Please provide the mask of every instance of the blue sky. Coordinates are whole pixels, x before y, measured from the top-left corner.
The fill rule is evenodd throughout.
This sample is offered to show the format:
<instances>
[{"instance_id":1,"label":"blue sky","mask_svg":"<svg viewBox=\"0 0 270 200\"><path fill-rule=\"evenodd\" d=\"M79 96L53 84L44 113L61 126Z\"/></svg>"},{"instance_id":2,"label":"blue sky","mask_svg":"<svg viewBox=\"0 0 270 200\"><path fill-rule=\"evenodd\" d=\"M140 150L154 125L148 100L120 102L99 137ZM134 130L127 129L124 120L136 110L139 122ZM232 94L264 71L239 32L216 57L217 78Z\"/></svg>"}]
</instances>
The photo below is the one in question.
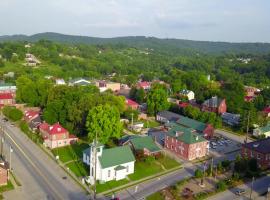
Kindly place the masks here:
<instances>
[{"instance_id":1,"label":"blue sky","mask_svg":"<svg viewBox=\"0 0 270 200\"><path fill-rule=\"evenodd\" d=\"M270 0L72 0L0 0L0 35L19 34L33 34L43 32L56 32L68 34L82 35L102 37L108 37L138 35L153 36L163 38L175 38L199 40L221 41L242 42L270 42Z\"/></svg>"}]
</instances>

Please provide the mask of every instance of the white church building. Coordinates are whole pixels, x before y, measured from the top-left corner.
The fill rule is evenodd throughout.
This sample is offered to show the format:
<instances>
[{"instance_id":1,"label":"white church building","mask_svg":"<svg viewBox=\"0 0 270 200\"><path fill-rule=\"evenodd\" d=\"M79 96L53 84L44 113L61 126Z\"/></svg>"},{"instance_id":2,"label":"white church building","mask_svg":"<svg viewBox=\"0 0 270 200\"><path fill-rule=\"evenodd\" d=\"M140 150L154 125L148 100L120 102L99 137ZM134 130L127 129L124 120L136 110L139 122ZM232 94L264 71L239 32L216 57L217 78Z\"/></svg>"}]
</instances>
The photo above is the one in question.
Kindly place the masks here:
<instances>
[{"instance_id":1,"label":"white church building","mask_svg":"<svg viewBox=\"0 0 270 200\"><path fill-rule=\"evenodd\" d=\"M85 149L83 152L83 162L90 166L90 183L94 185L95 169L95 160L97 160L96 169L96 180L102 183L113 180L120 180L126 178L127 175L134 173L134 168L135 158L129 146L116 147L108 149L104 149L104 145L98 142L96 146L97 152L97 158L95 159L95 153L94 143L92 143L89 148Z\"/></svg>"}]
</instances>

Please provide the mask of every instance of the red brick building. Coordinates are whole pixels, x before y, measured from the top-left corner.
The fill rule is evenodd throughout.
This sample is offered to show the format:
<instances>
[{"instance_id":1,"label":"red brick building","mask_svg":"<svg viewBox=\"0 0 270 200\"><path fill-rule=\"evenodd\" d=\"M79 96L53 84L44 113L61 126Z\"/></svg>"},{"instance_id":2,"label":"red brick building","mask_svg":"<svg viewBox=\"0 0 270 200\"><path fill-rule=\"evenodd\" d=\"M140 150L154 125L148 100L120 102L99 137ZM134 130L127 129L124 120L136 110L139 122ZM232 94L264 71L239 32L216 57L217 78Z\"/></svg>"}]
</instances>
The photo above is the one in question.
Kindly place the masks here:
<instances>
[{"instance_id":1,"label":"red brick building","mask_svg":"<svg viewBox=\"0 0 270 200\"><path fill-rule=\"evenodd\" d=\"M242 157L245 157L249 159L254 158L257 160L259 167L266 169L270 168L270 138L266 138L261 140L248 143L242 145L242 148L241 153Z\"/></svg>"},{"instance_id":2,"label":"red brick building","mask_svg":"<svg viewBox=\"0 0 270 200\"><path fill-rule=\"evenodd\" d=\"M9 167L8 163L2 160L0 160L0 186L7 185L8 180L9 176L8 177L9 170L8 172Z\"/></svg>"},{"instance_id":3,"label":"red brick building","mask_svg":"<svg viewBox=\"0 0 270 200\"><path fill-rule=\"evenodd\" d=\"M49 125L47 122L40 124L39 129L43 139L44 139L44 145L47 147L51 148L51 149L69 145L76 142L79 139L73 135L70 135L69 132L58 123L56 123L53 125Z\"/></svg>"},{"instance_id":4,"label":"red brick building","mask_svg":"<svg viewBox=\"0 0 270 200\"><path fill-rule=\"evenodd\" d=\"M210 99L206 100L202 105L202 111L214 112L218 114L222 114L226 112L227 110L226 100L225 99L221 99L216 96Z\"/></svg>"},{"instance_id":5,"label":"red brick building","mask_svg":"<svg viewBox=\"0 0 270 200\"><path fill-rule=\"evenodd\" d=\"M178 156L186 160L192 160L203 157L207 155L209 150L209 145L208 141L201 136L192 129L179 126L176 127L172 128L171 128L168 132L165 137L165 148L174 153Z\"/></svg>"}]
</instances>

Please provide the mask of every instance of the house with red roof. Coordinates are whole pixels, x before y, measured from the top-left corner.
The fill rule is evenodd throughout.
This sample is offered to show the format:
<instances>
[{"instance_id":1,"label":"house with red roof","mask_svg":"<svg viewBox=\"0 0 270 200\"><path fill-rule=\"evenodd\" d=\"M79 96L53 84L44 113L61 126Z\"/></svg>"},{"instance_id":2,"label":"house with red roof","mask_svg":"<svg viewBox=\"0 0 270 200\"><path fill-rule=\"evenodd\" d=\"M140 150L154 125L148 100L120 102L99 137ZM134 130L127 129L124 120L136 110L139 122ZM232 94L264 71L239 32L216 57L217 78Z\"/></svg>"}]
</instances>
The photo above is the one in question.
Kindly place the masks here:
<instances>
[{"instance_id":1,"label":"house with red roof","mask_svg":"<svg viewBox=\"0 0 270 200\"><path fill-rule=\"evenodd\" d=\"M24 120L29 123L29 122L38 117L39 117L39 111L30 110L26 110L24 113Z\"/></svg>"},{"instance_id":2,"label":"house with red roof","mask_svg":"<svg viewBox=\"0 0 270 200\"><path fill-rule=\"evenodd\" d=\"M69 132L58 123L51 125L45 122L41 124L40 124L39 128L41 135L44 140L44 145L49 148L52 149L60 147L69 145L73 143L77 142L78 138L76 136L69 134Z\"/></svg>"},{"instance_id":3,"label":"house with red roof","mask_svg":"<svg viewBox=\"0 0 270 200\"><path fill-rule=\"evenodd\" d=\"M267 116L265 117L270 117L270 106L269 106L265 108L264 107L263 113Z\"/></svg>"},{"instance_id":4,"label":"house with red roof","mask_svg":"<svg viewBox=\"0 0 270 200\"><path fill-rule=\"evenodd\" d=\"M141 81L143 82L138 82L137 84L137 88L141 88L145 90L150 90L151 86L151 83L146 81Z\"/></svg>"},{"instance_id":5,"label":"house with red roof","mask_svg":"<svg viewBox=\"0 0 270 200\"><path fill-rule=\"evenodd\" d=\"M132 109L133 110L137 110L139 106L140 105L136 102L130 99L126 99L126 105L127 107Z\"/></svg>"},{"instance_id":6,"label":"house with red roof","mask_svg":"<svg viewBox=\"0 0 270 200\"><path fill-rule=\"evenodd\" d=\"M15 103L15 100L13 95L11 94L13 93L0 93L0 105L11 105Z\"/></svg>"}]
</instances>

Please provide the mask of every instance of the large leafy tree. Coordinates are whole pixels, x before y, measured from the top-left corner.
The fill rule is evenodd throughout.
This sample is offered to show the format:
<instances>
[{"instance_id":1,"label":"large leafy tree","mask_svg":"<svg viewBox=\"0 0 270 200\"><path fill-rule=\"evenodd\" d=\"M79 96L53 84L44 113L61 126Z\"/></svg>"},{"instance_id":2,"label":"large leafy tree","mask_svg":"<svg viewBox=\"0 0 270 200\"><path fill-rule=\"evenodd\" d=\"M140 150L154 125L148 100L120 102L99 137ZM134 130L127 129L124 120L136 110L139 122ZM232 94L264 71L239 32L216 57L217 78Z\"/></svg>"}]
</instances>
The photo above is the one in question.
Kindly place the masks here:
<instances>
[{"instance_id":1,"label":"large leafy tree","mask_svg":"<svg viewBox=\"0 0 270 200\"><path fill-rule=\"evenodd\" d=\"M122 124L120 121L120 114L117 108L116 107L105 104L106 105L101 105L94 107L89 111L86 122L86 126L88 131L88 137L91 142L95 138L96 134L99 141L103 143L107 143L111 138L118 138L121 136L122 128Z\"/></svg>"},{"instance_id":2,"label":"large leafy tree","mask_svg":"<svg viewBox=\"0 0 270 200\"><path fill-rule=\"evenodd\" d=\"M148 114L152 115L156 115L158 111L167 110L169 107L170 106L167 99L168 99L168 95L165 86L158 84L157 84L153 86L149 92L148 96L147 97L147 110Z\"/></svg>"}]
</instances>

